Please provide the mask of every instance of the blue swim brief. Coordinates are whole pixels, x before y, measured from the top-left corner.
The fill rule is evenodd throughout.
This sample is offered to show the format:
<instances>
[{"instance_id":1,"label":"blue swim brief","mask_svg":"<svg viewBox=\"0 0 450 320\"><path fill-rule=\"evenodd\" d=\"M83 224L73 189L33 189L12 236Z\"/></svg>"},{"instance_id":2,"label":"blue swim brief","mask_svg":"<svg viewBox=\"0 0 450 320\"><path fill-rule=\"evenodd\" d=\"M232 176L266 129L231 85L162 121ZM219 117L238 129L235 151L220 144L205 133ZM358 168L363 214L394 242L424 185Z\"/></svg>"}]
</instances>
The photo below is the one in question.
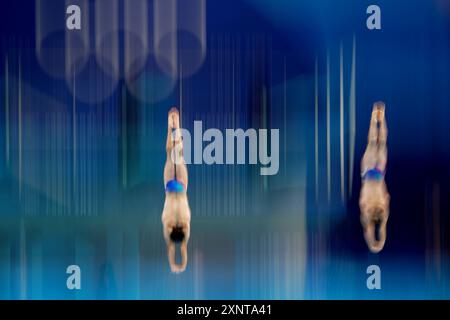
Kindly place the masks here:
<instances>
[{"instance_id":1,"label":"blue swim brief","mask_svg":"<svg viewBox=\"0 0 450 320\"><path fill-rule=\"evenodd\" d=\"M365 180L370 180L381 181L384 177L385 173L379 169L377 168L373 168L368 170L363 174L362 179Z\"/></svg>"},{"instance_id":2,"label":"blue swim brief","mask_svg":"<svg viewBox=\"0 0 450 320\"><path fill-rule=\"evenodd\" d=\"M166 191L172 193L180 193L185 191L185 186L180 182L174 179L169 181L168 182L166 185Z\"/></svg>"}]
</instances>

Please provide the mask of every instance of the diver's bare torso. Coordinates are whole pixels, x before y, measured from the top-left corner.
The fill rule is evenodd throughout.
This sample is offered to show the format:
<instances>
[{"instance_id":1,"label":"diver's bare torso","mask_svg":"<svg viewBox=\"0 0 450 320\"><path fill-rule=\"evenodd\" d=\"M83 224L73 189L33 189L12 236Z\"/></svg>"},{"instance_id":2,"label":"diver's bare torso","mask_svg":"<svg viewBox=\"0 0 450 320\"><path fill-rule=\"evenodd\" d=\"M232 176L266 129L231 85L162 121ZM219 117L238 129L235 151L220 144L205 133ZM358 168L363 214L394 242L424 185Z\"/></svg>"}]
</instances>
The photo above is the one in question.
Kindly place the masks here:
<instances>
[{"instance_id":1,"label":"diver's bare torso","mask_svg":"<svg viewBox=\"0 0 450 320\"><path fill-rule=\"evenodd\" d=\"M389 195L387 189L386 183L385 183L384 179L381 181L363 181L362 185L360 197L360 204L362 208L369 207L380 207L386 209L389 207Z\"/></svg>"},{"instance_id":2,"label":"diver's bare torso","mask_svg":"<svg viewBox=\"0 0 450 320\"><path fill-rule=\"evenodd\" d=\"M187 195L186 193L179 193L181 194L166 192L166 196L163 210L162 219L163 225L176 225L177 223L184 224L190 224L190 218L191 220L190 211Z\"/></svg>"}]
</instances>

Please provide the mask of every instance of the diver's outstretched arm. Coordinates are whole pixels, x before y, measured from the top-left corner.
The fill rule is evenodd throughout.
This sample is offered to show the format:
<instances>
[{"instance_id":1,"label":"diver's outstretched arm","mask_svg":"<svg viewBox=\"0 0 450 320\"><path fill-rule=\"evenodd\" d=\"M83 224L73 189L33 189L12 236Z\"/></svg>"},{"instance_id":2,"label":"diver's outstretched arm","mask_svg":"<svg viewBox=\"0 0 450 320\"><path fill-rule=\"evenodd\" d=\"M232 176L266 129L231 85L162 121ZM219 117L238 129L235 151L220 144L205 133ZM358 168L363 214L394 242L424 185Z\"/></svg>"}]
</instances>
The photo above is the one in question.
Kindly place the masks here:
<instances>
[{"instance_id":1,"label":"diver's outstretched arm","mask_svg":"<svg viewBox=\"0 0 450 320\"><path fill-rule=\"evenodd\" d=\"M188 260L187 247L187 241L183 241L181 244L180 248L181 252L182 261L180 266L180 270L179 271L181 272L185 270L187 265Z\"/></svg>"},{"instance_id":2,"label":"diver's outstretched arm","mask_svg":"<svg viewBox=\"0 0 450 320\"><path fill-rule=\"evenodd\" d=\"M181 252L181 257L182 259L181 264L177 264L175 260L176 248L176 244L173 242L168 243L167 247L168 253L168 258L171 270L174 273L180 273L184 271L185 271L187 264L188 257L187 256L187 242L183 241L181 244L180 248Z\"/></svg>"},{"instance_id":3,"label":"diver's outstretched arm","mask_svg":"<svg viewBox=\"0 0 450 320\"><path fill-rule=\"evenodd\" d=\"M169 263L170 265L171 271L175 273L178 271L178 267L175 261L175 257L176 249L175 243L171 242L170 241L167 245L167 250Z\"/></svg>"},{"instance_id":4,"label":"diver's outstretched arm","mask_svg":"<svg viewBox=\"0 0 450 320\"><path fill-rule=\"evenodd\" d=\"M383 248L385 244L386 238L386 233L387 217L384 216L380 217L378 231L378 237L376 234L376 227L377 221L371 219L366 223L362 221L363 225L364 237L369 249L372 253L376 253L380 252Z\"/></svg>"},{"instance_id":5,"label":"diver's outstretched arm","mask_svg":"<svg viewBox=\"0 0 450 320\"><path fill-rule=\"evenodd\" d=\"M185 236L183 240L180 245L181 257L181 263L178 267L178 272L182 272L185 271L187 265L188 259L188 253L187 249L188 243L190 236L190 227L189 223L183 225L183 231Z\"/></svg>"}]
</instances>

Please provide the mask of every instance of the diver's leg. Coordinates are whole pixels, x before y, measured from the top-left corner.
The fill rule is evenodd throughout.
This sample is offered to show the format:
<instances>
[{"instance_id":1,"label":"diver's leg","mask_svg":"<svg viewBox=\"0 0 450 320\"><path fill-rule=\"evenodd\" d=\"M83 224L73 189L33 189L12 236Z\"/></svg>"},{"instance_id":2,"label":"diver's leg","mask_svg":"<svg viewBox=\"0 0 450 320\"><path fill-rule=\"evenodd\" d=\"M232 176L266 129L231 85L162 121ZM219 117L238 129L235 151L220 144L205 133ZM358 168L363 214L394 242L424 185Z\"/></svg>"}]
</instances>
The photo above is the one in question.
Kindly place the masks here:
<instances>
[{"instance_id":1,"label":"diver's leg","mask_svg":"<svg viewBox=\"0 0 450 320\"><path fill-rule=\"evenodd\" d=\"M176 171L176 179L183 184L187 189L188 180L188 176L186 164L183 155L183 143L181 130L180 125L179 111L175 108L172 108L169 112L169 116L172 120L172 125L169 131L168 137L167 148L167 157L172 168L171 170ZM175 172L172 173L175 174Z\"/></svg>"},{"instance_id":2,"label":"diver's leg","mask_svg":"<svg viewBox=\"0 0 450 320\"><path fill-rule=\"evenodd\" d=\"M374 107L373 112L372 110L370 124L368 135L368 145L376 145L378 141L378 110Z\"/></svg>"},{"instance_id":3,"label":"diver's leg","mask_svg":"<svg viewBox=\"0 0 450 320\"><path fill-rule=\"evenodd\" d=\"M169 140L171 140L171 129L170 131L169 129L167 141L168 140L166 147L167 154L166 161L164 168L164 188L170 180L174 179L175 174L175 170L174 165L171 158L171 154L172 148L169 144Z\"/></svg>"},{"instance_id":4,"label":"diver's leg","mask_svg":"<svg viewBox=\"0 0 450 320\"><path fill-rule=\"evenodd\" d=\"M185 271L187 264L188 259L187 248L187 241L185 240L184 239L180 246L181 255L181 259L182 259L181 263L178 267L178 272L182 272Z\"/></svg>"},{"instance_id":5,"label":"diver's leg","mask_svg":"<svg viewBox=\"0 0 450 320\"><path fill-rule=\"evenodd\" d=\"M180 163L176 165L177 181L181 182L185 187L187 190L188 182L188 173L186 165L184 159L180 162Z\"/></svg>"},{"instance_id":6,"label":"diver's leg","mask_svg":"<svg viewBox=\"0 0 450 320\"><path fill-rule=\"evenodd\" d=\"M372 113L369 130L368 137L368 141L366 149L361 162L361 174L363 175L366 171L374 168L377 164L378 140L377 114L374 109Z\"/></svg>"},{"instance_id":7,"label":"diver's leg","mask_svg":"<svg viewBox=\"0 0 450 320\"><path fill-rule=\"evenodd\" d=\"M175 178L175 164L177 167L177 179L180 170L178 169L179 164L184 162L182 155L182 144L181 133L179 123L179 114L177 108L173 108L169 111L168 118L168 130L166 142L166 162L164 170L164 184L166 185L168 181Z\"/></svg>"},{"instance_id":8,"label":"diver's leg","mask_svg":"<svg viewBox=\"0 0 450 320\"><path fill-rule=\"evenodd\" d=\"M378 163L377 167L382 171L385 171L387 162L387 138L388 132L386 122L384 116L383 117L380 122L379 136L378 141Z\"/></svg>"},{"instance_id":9,"label":"diver's leg","mask_svg":"<svg viewBox=\"0 0 450 320\"><path fill-rule=\"evenodd\" d=\"M170 241L167 245L167 250L169 263L170 265L171 271L175 273L179 272L179 267L176 263L175 258L176 251L176 247L174 242Z\"/></svg>"}]
</instances>

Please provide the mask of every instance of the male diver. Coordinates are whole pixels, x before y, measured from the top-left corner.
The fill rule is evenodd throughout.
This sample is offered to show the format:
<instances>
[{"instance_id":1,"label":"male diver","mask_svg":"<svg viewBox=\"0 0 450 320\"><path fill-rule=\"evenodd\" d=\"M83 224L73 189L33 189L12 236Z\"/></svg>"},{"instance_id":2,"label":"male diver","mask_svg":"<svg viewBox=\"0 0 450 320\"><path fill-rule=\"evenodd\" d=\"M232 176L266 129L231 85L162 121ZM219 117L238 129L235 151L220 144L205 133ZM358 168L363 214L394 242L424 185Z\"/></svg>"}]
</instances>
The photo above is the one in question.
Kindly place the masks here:
<instances>
[{"instance_id":1,"label":"male diver","mask_svg":"<svg viewBox=\"0 0 450 320\"><path fill-rule=\"evenodd\" d=\"M163 231L167 247L169 264L172 272L179 273L185 270L187 263L187 245L190 234L190 210L187 195L188 178L187 169L183 156L183 146L180 125L180 119L178 110L174 107L169 111L168 118L168 130L166 146L167 157L164 170L165 202L162 215ZM176 244L180 244L181 256L181 264L177 264L175 260Z\"/></svg>"},{"instance_id":2,"label":"male diver","mask_svg":"<svg viewBox=\"0 0 450 320\"><path fill-rule=\"evenodd\" d=\"M361 212L360 219L364 233L364 237L369 249L373 253L378 253L383 249L386 239L386 226L389 214L389 206L390 198L385 181L385 175L387 160L387 148L386 144L387 136L387 128L385 118L385 104L382 102L376 102L373 107L368 138L368 143L361 164L361 170L362 184L359 203Z\"/></svg>"}]
</instances>

